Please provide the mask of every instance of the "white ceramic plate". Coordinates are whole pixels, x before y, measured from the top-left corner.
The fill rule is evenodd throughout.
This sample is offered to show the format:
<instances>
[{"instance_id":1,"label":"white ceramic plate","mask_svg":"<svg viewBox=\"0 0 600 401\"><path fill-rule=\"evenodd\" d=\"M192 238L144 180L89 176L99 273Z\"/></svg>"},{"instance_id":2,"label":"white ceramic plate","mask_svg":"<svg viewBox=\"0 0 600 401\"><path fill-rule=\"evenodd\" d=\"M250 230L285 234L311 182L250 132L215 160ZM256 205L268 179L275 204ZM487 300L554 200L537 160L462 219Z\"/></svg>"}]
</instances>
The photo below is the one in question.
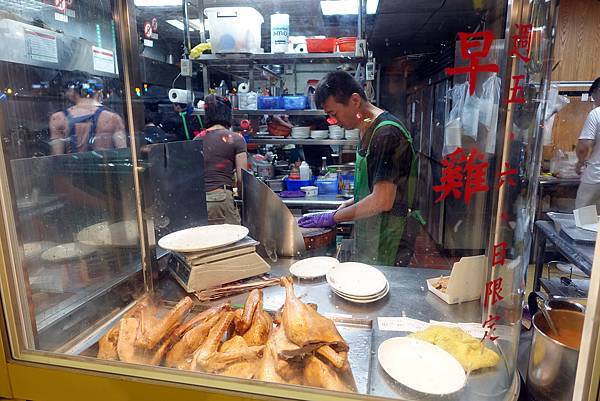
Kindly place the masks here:
<instances>
[{"instance_id":1,"label":"white ceramic plate","mask_svg":"<svg viewBox=\"0 0 600 401\"><path fill-rule=\"evenodd\" d=\"M334 290L332 291L341 298L351 302L362 304L370 303L378 301L384 298L388 295L389 291L389 285L382 293L370 298L356 298L345 295Z\"/></svg>"},{"instance_id":2,"label":"white ceramic plate","mask_svg":"<svg viewBox=\"0 0 600 401\"><path fill-rule=\"evenodd\" d=\"M239 241L246 237L249 232L248 228L240 225L223 224L221 225L214 225L200 226L178 231L167 235L159 240L158 245L165 249L178 252L193 252L206 250L225 246Z\"/></svg>"},{"instance_id":3,"label":"white ceramic plate","mask_svg":"<svg viewBox=\"0 0 600 401\"><path fill-rule=\"evenodd\" d=\"M54 262L58 262L81 258L89 255L94 252L94 248L77 243L66 243L51 248L45 251L40 255L43 260Z\"/></svg>"},{"instance_id":4,"label":"white ceramic plate","mask_svg":"<svg viewBox=\"0 0 600 401\"><path fill-rule=\"evenodd\" d=\"M356 296L350 295L332 288L331 289L333 292L343 297L348 298L362 300L366 300L371 299L378 298L384 294L387 294L389 291L389 284L385 286L385 287L381 292L368 296Z\"/></svg>"},{"instance_id":5,"label":"white ceramic plate","mask_svg":"<svg viewBox=\"0 0 600 401\"><path fill-rule=\"evenodd\" d=\"M35 242L27 243L23 244L23 249L25 258L35 258L40 256L46 250L57 245L53 242L47 241L39 241Z\"/></svg>"},{"instance_id":6,"label":"white ceramic plate","mask_svg":"<svg viewBox=\"0 0 600 401\"><path fill-rule=\"evenodd\" d=\"M395 337L385 341L378 347L378 360L384 370L394 379L405 386L422 393L441 395L455 393L464 387L466 380L465 372L457 360L441 348L421 340L408 337Z\"/></svg>"},{"instance_id":7,"label":"white ceramic plate","mask_svg":"<svg viewBox=\"0 0 600 401\"><path fill-rule=\"evenodd\" d=\"M95 224L84 229L77 234L77 240L85 245L98 246L107 246L128 247L137 246L139 243L138 228L137 221L133 220L127 220L111 224L106 221Z\"/></svg>"},{"instance_id":8,"label":"white ceramic plate","mask_svg":"<svg viewBox=\"0 0 600 401\"><path fill-rule=\"evenodd\" d=\"M291 274L299 278L306 279L313 279L325 276L329 270L340 264L337 259L330 257L313 257L311 258L304 259L293 264L289 269Z\"/></svg>"},{"instance_id":9,"label":"white ceramic plate","mask_svg":"<svg viewBox=\"0 0 600 401\"><path fill-rule=\"evenodd\" d=\"M387 280L381 272L372 266L361 263L349 262L340 264L328 272L326 276L329 284L336 291L351 297L368 297L373 296L382 292L388 284Z\"/></svg>"}]
</instances>

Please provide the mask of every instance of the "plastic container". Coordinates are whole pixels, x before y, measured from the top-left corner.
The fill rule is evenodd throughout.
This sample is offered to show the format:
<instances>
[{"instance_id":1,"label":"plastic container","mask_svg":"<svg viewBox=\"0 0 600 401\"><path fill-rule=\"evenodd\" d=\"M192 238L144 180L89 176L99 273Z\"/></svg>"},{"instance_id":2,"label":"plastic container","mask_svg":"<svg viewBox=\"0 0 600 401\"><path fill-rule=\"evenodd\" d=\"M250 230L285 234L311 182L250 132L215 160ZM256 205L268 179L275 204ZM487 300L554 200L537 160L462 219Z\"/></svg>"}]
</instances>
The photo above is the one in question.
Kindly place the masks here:
<instances>
[{"instance_id":1,"label":"plastic container","mask_svg":"<svg viewBox=\"0 0 600 401\"><path fill-rule=\"evenodd\" d=\"M313 179L305 180L298 180L287 178L285 180L286 190L289 191L297 191L301 189L299 188L306 186L310 186L314 184L314 180Z\"/></svg>"},{"instance_id":2,"label":"plastic container","mask_svg":"<svg viewBox=\"0 0 600 401\"><path fill-rule=\"evenodd\" d=\"M338 183L337 179L333 180L324 180L318 179L320 180L316 180L316 185L318 188L318 193L322 195L333 195L338 193Z\"/></svg>"},{"instance_id":3,"label":"plastic container","mask_svg":"<svg viewBox=\"0 0 600 401\"><path fill-rule=\"evenodd\" d=\"M271 17L271 53L285 53L288 49L289 27L289 14L272 14Z\"/></svg>"},{"instance_id":4,"label":"plastic container","mask_svg":"<svg viewBox=\"0 0 600 401\"><path fill-rule=\"evenodd\" d=\"M303 110L308 107L307 106L307 97L305 96L283 96L283 108L287 110Z\"/></svg>"},{"instance_id":5,"label":"plastic container","mask_svg":"<svg viewBox=\"0 0 600 401\"><path fill-rule=\"evenodd\" d=\"M302 161L302 162L299 168L300 174L300 180L310 180L311 176L311 171L310 166L305 162L307 161Z\"/></svg>"},{"instance_id":6,"label":"plastic container","mask_svg":"<svg viewBox=\"0 0 600 401\"><path fill-rule=\"evenodd\" d=\"M339 53L340 52L355 52L356 42L356 37L343 37L337 39L337 44Z\"/></svg>"},{"instance_id":7,"label":"plastic container","mask_svg":"<svg viewBox=\"0 0 600 401\"><path fill-rule=\"evenodd\" d=\"M279 109L283 109L283 98L280 96L258 96L258 109L261 110Z\"/></svg>"},{"instance_id":8,"label":"plastic container","mask_svg":"<svg viewBox=\"0 0 600 401\"><path fill-rule=\"evenodd\" d=\"M307 38L306 41L307 45L307 49L309 53L331 53L335 52L336 44L337 41L336 38Z\"/></svg>"},{"instance_id":9,"label":"plastic container","mask_svg":"<svg viewBox=\"0 0 600 401\"><path fill-rule=\"evenodd\" d=\"M314 186L304 186L300 188L305 194L306 197L313 197L318 195L318 187Z\"/></svg>"},{"instance_id":10,"label":"plastic container","mask_svg":"<svg viewBox=\"0 0 600 401\"><path fill-rule=\"evenodd\" d=\"M261 46L261 27L264 20L262 16L258 11L251 7L215 7L205 9L204 12L208 19L208 27L210 34L210 42L213 53L256 53L260 52Z\"/></svg>"}]
</instances>

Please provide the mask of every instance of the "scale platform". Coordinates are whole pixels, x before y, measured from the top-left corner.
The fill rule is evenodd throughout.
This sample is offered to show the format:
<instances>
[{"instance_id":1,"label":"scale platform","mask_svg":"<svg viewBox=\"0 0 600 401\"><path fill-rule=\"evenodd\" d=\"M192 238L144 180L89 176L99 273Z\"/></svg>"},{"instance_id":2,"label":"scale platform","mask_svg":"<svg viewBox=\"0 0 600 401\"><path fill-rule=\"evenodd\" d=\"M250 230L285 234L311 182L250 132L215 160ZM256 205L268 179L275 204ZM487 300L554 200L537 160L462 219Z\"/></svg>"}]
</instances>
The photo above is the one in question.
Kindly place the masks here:
<instances>
[{"instance_id":1,"label":"scale platform","mask_svg":"<svg viewBox=\"0 0 600 401\"><path fill-rule=\"evenodd\" d=\"M184 289L190 293L251 277L263 274L270 271L270 265L256 253L256 246L260 244L249 236L238 242L224 247L198 252L182 254L183 253L172 252L168 262L168 266L172 274Z\"/></svg>"}]
</instances>

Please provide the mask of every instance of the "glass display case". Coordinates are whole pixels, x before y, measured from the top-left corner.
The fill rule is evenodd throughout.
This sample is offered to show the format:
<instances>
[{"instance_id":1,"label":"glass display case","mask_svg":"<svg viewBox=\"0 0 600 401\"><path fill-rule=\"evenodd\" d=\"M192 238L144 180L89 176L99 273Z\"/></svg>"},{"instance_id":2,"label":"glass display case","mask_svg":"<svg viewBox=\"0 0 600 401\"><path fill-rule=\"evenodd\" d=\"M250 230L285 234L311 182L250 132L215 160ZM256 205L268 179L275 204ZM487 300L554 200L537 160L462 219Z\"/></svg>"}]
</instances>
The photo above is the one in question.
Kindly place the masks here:
<instances>
[{"instance_id":1,"label":"glass display case","mask_svg":"<svg viewBox=\"0 0 600 401\"><path fill-rule=\"evenodd\" d=\"M7 3L1 15L0 90L0 198L2 209L0 284L10 359L14 366L69 368L89 374L197 386L198 391L276 398L514 400L520 395L519 353L541 152L557 11L557 1L475 1L462 8L448 4L440 16L434 8L415 6L414 13L429 15L421 27L384 18L398 6L368 1L257 1L248 21L248 2L143 0L81 1ZM451 49L419 56L413 91L402 109L415 151L416 202L403 215L415 225L410 262L398 267L375 262L365 280L351 280L356 264L337 265L326 273L304 276L289 269L310 256L342 256L348 236L338 230L337 244L320 253L307 249L286 256L253 241L252 229L227 242L239 227L192 236L218 245L177 248L166 244L169 233L208 227L205 157L210 156L203 140L192 140L188 124L199 122L197 136L202 137L205 110L198 100L227 86L230 99L248 91L271 96L311 96L310 83L337 69L348 70L367 92L363 99L386 109L386 91L395 90L381 68L375 70L372 51L383 64L395 37L408 49L439 40ZM335 117L331 111L309 105L299 110L249 110L233 107L234 132L246 117L257 130L264 115L292 117L293 122ZM211 18L240 18L258 38L251 48L227 52L229 44ZM250 153L260 146L311 145L311 139L292 137L250 137L245 145ZM339 39L331 52L313 53L303 47L318 36L357 39L351 52ZM243 212L280 226L286 225L265 201L243 206ZM362 142L345 138L320 140L318 146L334 146L341 160ZM288 15L286 49L273 38L281 15ZM240 270L269 273L254 280L238 282ZM233 289L213 291L206 283L235 281ZM363 259L355 249L342 257L351 263ZM15 397L25 398L22 381L14 385ZM425 219L411 218L418 208ZM252 188L266 189L258 179ZM454 21L445 27L440 17ZM289 235L283 229L272 236Z\"/></svg>"}]
</instances>

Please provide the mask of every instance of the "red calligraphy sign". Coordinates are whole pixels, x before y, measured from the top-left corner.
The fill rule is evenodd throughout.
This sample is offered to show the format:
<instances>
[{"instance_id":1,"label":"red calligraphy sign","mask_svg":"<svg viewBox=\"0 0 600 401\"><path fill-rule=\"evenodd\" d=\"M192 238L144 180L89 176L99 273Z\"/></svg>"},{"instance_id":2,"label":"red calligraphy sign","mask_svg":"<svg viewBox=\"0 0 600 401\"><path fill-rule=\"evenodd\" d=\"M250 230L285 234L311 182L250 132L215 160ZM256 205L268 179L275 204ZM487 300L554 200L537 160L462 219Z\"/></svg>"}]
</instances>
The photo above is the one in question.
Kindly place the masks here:
<instances>
[{"instance_id":1,"label":"red calligraphy sign","mask_svg":"<svg viewBox=\"0 0 600 401\"><path fill-rule=\"evenodd\" d=\"M441 194L435 201L436 204L451 194L458 200L463 194L463 189L466 204L468 204L475 193L488 191L489 187L486 183L486 174L489 163L485 162L485 154L479 153L475 147L468 156L463 149L459 147L452 153L446 156L442 162L442 175L440 179L440 185L433 186L434 192L441 192Z\"/></svg>"},{"instance_id":2,"label":"red calligraphy sign","mask_svg":"<svg viewBox=\"0 0 600 401\"><path fill-rule=\"evenodd\" d=\"M493 335L495 334L496 326L496 322L500 321L500 316L496 315L492 316L493 315L489 315L488 319L483 323L483 327L487 329L485 332L484 336L481 341L483 341L487 338L488 338L492 341L494 341L500 337Z\"/></svg>"},{"instance_id":3,"label":"red calligraphy sign","mask_svg":"<svg viewBox=\"0 0 600 401\"><path fill-rule=\"evenodd\" d=\"M462 148L459 147L453 152L445 157L442 161L442 175L440 179L440 185L433 186L433 190L436 192L443 192L434 202L437 203L445 198L452 193L455 199L459 199L462 194L461 190L464 185L464 177L463 164L468 160Z\"/></svg>"},{"instance_id":4,"label":"red calligraphy sign","mask_svg":"<svg viewBox=\"0 0 600 401\"><path fill-rule=\"evenodd\" d=\"M509 163L505 161L504 166L507 170L500 172L499 177L499 188L501 188L503 184L507 181L510 186L516 186L516 182L513 178L509 177L512 175L516 175L517 173L517 169L515 168L511 169ZM508 178L505 180L504 176Z\"/></svg>"},{"instance_id":5,"label":"red calligraphy sign","mask_svg":"<svg viewBox=\"0 0 600 401\"><path fill-rule=\"evenodd\" d=\"M520 104L525 103L524 92L524 86L520 85L520 81L525 78L525 75L516 75L511 77L514 83L511 89L511 93L507 103L516 103Z\"/></svg>"},{"instance_id":6,"label":"red calligraphy sign","mask_svg":"<svg viewBox=\"0 0 600 401\"><path fill-rule=\"evenodd\" d=\"M477 74L484 72L499 72L499 66L493 63L487 64L480 64L481 59L487 57L491 48L494 38L493 32L489 31L483 31L474 33L466 33L462 32L458 33L460 44L462 58L469 60L469 65L464 67L445 68L445 72L449 75L469 74L469 90L471 96L475 93L477 81Z\"/></svg>"},{"instance_id":7,"label":"red calligraphy sign","mask_svg":"<svg viewBox=\"0 0 600 401\"><path fill-rule=\"evenodd\" d=\"M503 300L505 298L501 294L503 289L502 284L503 280L500 276L500 278L495 279L486 283L486 291L484 303L485 307L489 305L489 301L491 300L491 305L495 305L499 301Z\"/></svg>"},{"instance_id":8,"label":"red calligraphy sign","mask_svg":"<svg viewBox=\"0 0 600 401\"><path fill-rule=\"evenodd\" d=\"M510 54L518 57L526 63L528 63L530 60L529 54L531 49L531 44L532 24L516 24L516 26L518 33L512 36L513 43L513 47Z\"/></svg>"},{"instance_id":9,"label":"red calligraphy sign","mask_svg":"<svg viewBox=\"0 0 600 401\"><path fill-rule=\"evenodd\" d=\"M493 256L492 265L493 267L498 266L498 265L503 266L505 262L507 247L507 243L503 241L501 243L494 245L493 250Z\"/></svg>"}]
</instances>

